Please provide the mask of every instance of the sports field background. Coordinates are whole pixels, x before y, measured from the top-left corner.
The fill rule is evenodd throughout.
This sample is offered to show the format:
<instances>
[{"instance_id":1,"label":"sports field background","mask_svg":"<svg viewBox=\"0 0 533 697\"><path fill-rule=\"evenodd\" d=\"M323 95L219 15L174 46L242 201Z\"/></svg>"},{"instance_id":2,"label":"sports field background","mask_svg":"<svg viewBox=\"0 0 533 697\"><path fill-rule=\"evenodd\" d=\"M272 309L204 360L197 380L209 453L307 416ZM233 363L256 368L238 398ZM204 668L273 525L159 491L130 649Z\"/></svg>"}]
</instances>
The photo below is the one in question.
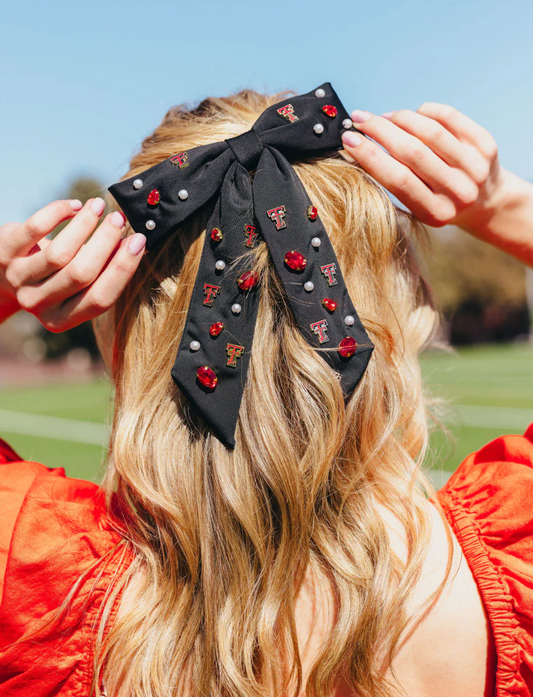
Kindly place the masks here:
<instances>
[{"instance_id":1,"label":"sports field background","mask_svg":"<svg viewBox=\"0 0 533 697\"><path fill-rule=\"evenodd\" d=\"M440 485L468 454L499 435L511 433L522 433L533 419L533 349L526 343L466 348L451 354L430 352L423 355L422 364L428 386L434 395L443 398L448 405L445 420L448 434L438 431L432 435L428 462L437 472L434 476L435 485ZM107 431L112 405L112 391L104 375L86 383L46 385L33 388L0 388L0 435L25 459L40 462L51 468L64 467L68 476L100 481L106 456Z\"/></svg>"}]
</instances>

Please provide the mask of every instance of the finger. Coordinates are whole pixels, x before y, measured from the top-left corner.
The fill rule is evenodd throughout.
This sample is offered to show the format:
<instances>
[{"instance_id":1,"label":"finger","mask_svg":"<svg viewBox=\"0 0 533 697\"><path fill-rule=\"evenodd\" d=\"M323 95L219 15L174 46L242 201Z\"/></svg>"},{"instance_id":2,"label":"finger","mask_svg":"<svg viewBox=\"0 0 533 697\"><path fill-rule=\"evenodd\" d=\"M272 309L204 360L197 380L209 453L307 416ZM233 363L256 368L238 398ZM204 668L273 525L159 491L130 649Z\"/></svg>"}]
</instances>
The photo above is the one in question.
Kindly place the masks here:
<instances>
[{"instance_id":1,"label":"finger","mask_svg":"<svg viewBox=\"0 0 533 697\"><path fill-rule=\"evenodd\" d=\"M35 284L46 279L64 268L72 261L87 239L93 232L105 208L105 202L100 198L88 200L83 208L76 216L46 247L39 243L40 250L30 256L22 257L15 260L16 273L20 284Z\"/></svg>"},{"instance_id":2,"label":"finger","mask_svg":"<svg viewBox=\"0 0 533 697\"><path fill-rule=\"evenodd\" d=\"M497 146L494 138L489 132L474 121L451 106L437 103L428 102L421 105L417 111L421 114L435 120L446 128L460 141L471 144L479 150L483 156L491 159L495 157L497 153Z\"/></svg>"},{"instance_id":3,"label":"finger","mask_svg":"<svg viewBox=\"0 0 533 697\"><path fill-rule=\"evenodd\" d=\"M54 230L57 225L66 220L73 217L82 207L82 203L77 200L58 200L49 204L35 213L30 218L15 229L3 242L2 257L12 259L19 256L25 256L36 243Z\"/></svg>"},{"instance_id":4,"label":"finger","mask_svg":"<svg viewBox=\"0 0 533 697\"><path fill-rule=\"evenodd\" d=\"M436 227L441 226L451 218L450 201L444 196L435 193L405 165L392 157L370 139L360 136L352 132L347 132L342 135L344 147L359 165L393 194L421 221Z\"/></svg>"},{"instance_id":5,"label":"finger","mask_svg":"<svg viewBox=\"0 0 533 697\"><path fill-rule=\"evenodd\" d=\"M52 331L63 331L102 314L111 308L116 302L135 273L143 256L146 242L146 237L140 233L136 233L121 240L108 264L97 279L89 286L67 300L52 314L45 325Z\"/></svg>"},{"instance_id":6,"label":"finger","mask_svg":"<svg viewBox=\"0 0 533 697\"><path fill-rule=\"evenodd\" d=\"M445 162L450 166L462 169L470 174L472 149L466 147L449 131L443 125L431 118L410 110L399 110L382 116L388 119L397 126L420 140L429 147Z\"/></svg>"},{"instance_id":7,"label":"finger","mask_svg":"<svg viewBox=\"0 0 533 697\"><path fill-rule=\"evenodd\" d=\"M430 187L432 191L439 193L443 192L459 200L466 199L471 202L477 198L478 191L476 186L466 173L459 169L451 167L433 152L431 148L416 137L407 132L388 119L373 115L368 112L357 110L352 113L352 120L357 124L357 128L376 141L388 151L392 157L404 164Z\"/></svg>"},{"instance_id":8,"label":"finger","mask_svg":"<svg viewBox=\"0 0 533 697\"><path fill-rule=\"evenodd\" d=\"M125 229L125 218L121 213L116 212L108 215L86 244L81 247L78 253L67 266L38 284L24 288L24 295L33 298L32 302L37 307L59 304L94 282L101 272L116 248Z\"/></svg>"}]
</instances>

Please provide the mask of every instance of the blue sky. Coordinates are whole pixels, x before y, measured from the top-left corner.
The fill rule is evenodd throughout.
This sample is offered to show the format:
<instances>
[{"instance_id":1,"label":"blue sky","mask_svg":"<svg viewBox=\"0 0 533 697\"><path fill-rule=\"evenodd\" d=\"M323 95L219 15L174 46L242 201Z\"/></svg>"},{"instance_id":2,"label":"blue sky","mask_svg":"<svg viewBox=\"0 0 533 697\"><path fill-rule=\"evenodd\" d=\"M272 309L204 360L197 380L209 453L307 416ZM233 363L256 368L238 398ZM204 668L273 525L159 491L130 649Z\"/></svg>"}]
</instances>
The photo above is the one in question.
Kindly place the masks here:
<instances>
[{"instance_id":1,"label":"blue sky","mask_svg":"<svg viewBox=\"0 0 533 697\"><path fill-rule=\"evenodd\" d=\"M168 107L184 101L194 102L210 94L225 95L246 86L267 92L290 88L303 93L329 79L349 110L360 107L377 113L402 108L416 109L424 100L450 103L489 129L498 140L502 164L522 176L533 180L533 138L531 132L533 108L533 2L529 0L423 0L331 3L326 0L248 0L197 0L181 1L93 0L89 3L19 0L1 5L0 22L1 107L0 114L0 222L23 219L62 193L71 178L80 175L98 176L107 186L123 175L129 159L142 140L158 124Z\"/></svg>"}]
</instances>

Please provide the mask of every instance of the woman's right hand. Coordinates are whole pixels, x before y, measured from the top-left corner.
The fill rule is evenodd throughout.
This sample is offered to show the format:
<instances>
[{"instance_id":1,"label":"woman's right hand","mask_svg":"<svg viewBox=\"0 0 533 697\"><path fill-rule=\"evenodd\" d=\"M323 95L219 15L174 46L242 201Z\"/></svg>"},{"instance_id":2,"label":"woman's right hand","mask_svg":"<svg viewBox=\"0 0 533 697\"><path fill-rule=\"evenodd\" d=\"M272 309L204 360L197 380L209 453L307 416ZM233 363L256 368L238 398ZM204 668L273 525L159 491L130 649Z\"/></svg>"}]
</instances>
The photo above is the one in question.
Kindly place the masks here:
<instances>
[{"instance_id":1,"label":"woman's right hand","mask_svg":"<svg viewBox=\"0 0 533 697\"><path fill-rule=\"evenodd\" d=\"M19 309L33 313L47 329L53 332L63 332L105 312L114 304L134 274L143 255L146 237L140 233L121 239L125 229L125 217L119 212L110 213L97 228L106 204L101 198L88 200L83 207L80 201L58 200L39 210L24 223L9 223L0 227L0 322ZM71 220L52 240L46 238L62 221Z\"/></svg>"},{"instance_id":2,"label":"woman's right hand","mask_svg":"<svg viewBox=\"0 0 533 697\"><path fill-rule=\"evenodd\" d=\"M489 132L451 106L426 102L417 111L401 110L378 116L358 109L351 114L356 127L370 138L364 138L353 132L343 133L344 147L357 163L409 208L420 221L436 228L450 224L455 225L515 256L525 263L533 265L533 186L500 166L496 142Z\"/></svg>"}]
</instances>

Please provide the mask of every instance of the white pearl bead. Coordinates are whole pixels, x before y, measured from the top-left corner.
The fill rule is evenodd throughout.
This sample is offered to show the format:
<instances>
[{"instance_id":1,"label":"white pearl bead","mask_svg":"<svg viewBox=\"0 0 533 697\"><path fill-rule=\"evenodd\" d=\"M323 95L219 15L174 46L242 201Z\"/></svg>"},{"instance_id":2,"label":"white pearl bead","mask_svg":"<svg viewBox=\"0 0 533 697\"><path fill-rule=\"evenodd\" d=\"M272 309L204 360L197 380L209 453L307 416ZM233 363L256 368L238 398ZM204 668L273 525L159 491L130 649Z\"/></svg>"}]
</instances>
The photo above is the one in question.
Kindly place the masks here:
<instances>
[{"instance_id":1,"label":"white pearl bead","mask_svg":"<svg viewBox=\"0 0 533 697\"><path fill-rule=\"evenodd\" d=\"M314 237L311 241L312 246L315 248L319 248L321 244L321 239L317 237Z\"/></svg>"},{"instance_id":2,"label":"white pearl bead","mask_svg":"<svg viewBox=\"0 0 533 697\"><path fill-rule=\"evenodd\" d=\"M148 220L146 223L146 227L148 230L152 230L154 229L156 225L155 221L151 220Z\"/></svg>"},{"instance_id":3,"label":"white pearl bead","mask_svg":"<svg viewBox=\"0 0 533 697\"><path fill-rule=\"evenodd\" d=\"M324 127L322 124L318 123L314 125L313 129L315 133L319 135L323 133L324 129Z\"/></svg>"},{"instance_id":4,"label":"white pearl bead","mask_svg":"<svg viewBox=\"0 0 533 697\"><path fill-rule=\"evenodd\" d=\"M315 96L318 98L322 98L325 96L325 92L322 88L318 88L315 92Z\"/></svg>"},{"instance_id":5,"label":"white pearl bead","mask_svg":"<svg viewBox=\"0 0 533 697\"><path fill-rule=\"evenodd\" d=\"M231 309L233 314L238 314L240 313L242 309L240 304L236 303L232 305Z\"/></svg>"},{"instance_id":6,"label":"white pearl bead","mask_svg":"<svg viewBox=\"0 0 533 697\"><path fill-rule=\"evenodd\" d=\"M313 291L314 287L314 283L310 281L309 281L304 284L304 288L306 292L310 292Z\"/></svg>"},{"instance_id":7,"label":"white pearl bead","mask_svg":"<svg viewBox=\"0 0 533 697\"><path fill-rule=\"evenodd\" d=\"M353 316L349 315L347 316L346 316L344 320L346 325L349 326L355 325L354 324L355 320Z\"/></svg>"},{"instance_id":8,"label":"white pearl bead","mask_svg":"<svg viewBox=\"0 0 533 697\"><path fill-rule=\"evenodd\" d=\"M217 270L222 271L224 270L226 265L224 261L222 260L217 260L216 264L215 265Z\"/></svg>"},{"instance_id":9,"label":"white pearl bead","mask_svg":"<svg viewBox=\"0 0 533 697\"><path fill-rule=\"evenodd\" d=\"M343 120L342 124L345 129L349 129L352 128L353 124L353 122L348 118L347 118Z\"/></svg>"},{"instance_id":10,"label":"white pearl bead","mask_svg":"<svg viewBox=\"0 0 533 697\"><path fill-rule=\"evenodd\" d=\"M190 344L190 350L195 352L199 350L201 346L199 341L193 340Z\"/></svg>"},{"instance_id":11,"label":"white pearl bead","mask_svg":"<svg viewBox=\"0 0 533 697\"><path fill-rule=\"evenodd\" d=\"M188 191L184 189L183 189L178 192L178 196L180 200L186 200L188 197Z\"/></svg>"},{"instance_id":12,"label":"white pearl bead","mask_svg":"<svg viewBox=\"0 0 533 697\"><path fill-rule=\"evenodd\" d=\"M136 189L140 189L143 185L143 181L140 179L135 179L133 183L133 187Z\"/></svg>"}]
</instances>

